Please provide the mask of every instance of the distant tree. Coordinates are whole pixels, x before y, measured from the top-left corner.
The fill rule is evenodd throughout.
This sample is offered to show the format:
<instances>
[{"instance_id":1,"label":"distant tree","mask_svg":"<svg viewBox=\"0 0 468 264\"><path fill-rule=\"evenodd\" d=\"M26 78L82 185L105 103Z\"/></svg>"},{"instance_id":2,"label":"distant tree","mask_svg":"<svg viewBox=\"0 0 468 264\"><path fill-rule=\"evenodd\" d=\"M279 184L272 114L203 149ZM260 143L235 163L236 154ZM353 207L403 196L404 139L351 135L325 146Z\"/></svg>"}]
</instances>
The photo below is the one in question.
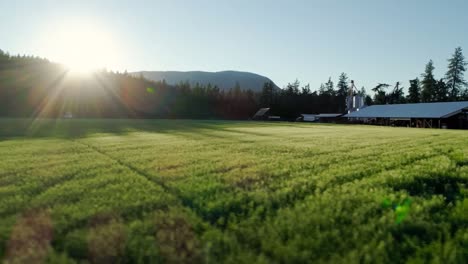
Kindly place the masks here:
<instances>
[{"instance_id":1,"label":"distant tree","mask_svg":"<svg viewBox=\"0 0 468 264\"><path fill-rule=\"evenodd\" d=\"M468 101L468 89L465 89L462 93L461 98L459 98L463 101Z\"/></svg>"},{"instance_id":2,"label":"distant tree","mask_svg":"<svg viewBox=\"0 0 468 264\"><path fill-rule=\"evenodd\" d=\"M443 79L440 79L437 83L435 87L436 88L434 94L434 101L439 102L445 102L449 100L449 90L448 86Z\"/></svg>"},{"instance_id":3,"label":"distant tree","mask_svg":"<svg viewBox=\"0 0 468 264\"><path fill-rule=\"evenodd\" d=\"M286 87L286 94L289 95L299 95L300 91L299 93L300 82L296 79L293 83L288 83L288 85Z\"/></svg>"},{"instance_id":4,"label":"distant tree","mask_svg":"<svg viewBox=\"0 0 468 264\"><path fill-rule=\"evenodd\" d=\"M447 61L449 62L448 69L445 76L445 80L448 87L449 93L449 99L454 101L458 99L458 97L463 90L467 86L467 82L464 78L464 73L466 70L465 65L466 67L467 63L462 52L462 47L457 47L452 57Z\"/></svg>"},{"instance_id":5,"label":"distant tree","mask_svg":"<svg viewBox=\"0 0 468 264\"><path fill-rule=\"evenodd\" d=\"M387 95L388 100L386 101L390 104L400 104L405 103L404 91L403 90L404 88L400 86L400 82L397 82L392 92Z\"/></svg>"},{"instance_id":6,"label":"distant tree","mask_svg":"<svg viewBox=\"0 0 468 264\"><path fill-rule=\"evenodd\" d=\"M326 84L325 85L326 94L332 96L334 96L335 95L334 84L330 77Z\"/></svg>"},{"instance_id":7,"label":"distant tree","mask_svg":"<svg viewBox=\"0 0 468 264\"><path fill-rule=\"evenodd\" d=\"M360 87L362 88L358 91L358 95L364 98L366 97L367 93L366 89L364 88L366 87Z\"/></svg>"},{"instance_id":8,"label":"distant tree","mask_svg":"<svg viewBox=\"0 0 468 264\"><path fill-rule=\"evenodd\" d=\"M326 89L324 84L322 83L320 86L319 91L319 95L325 95L326 93Z\"/></svg>"},{"instance_id":9,"label":"distant tree","mask_svg":"<svg viewBox=\"0 0 468 264\"><path fill-rule=\"evenodd\" d=\"M308 84L304 86L301 89L301 95L309 95L311 94L310 85L311 84Z\"/></svg>"},{"instance_id":10,"label":"distant tree","mask_svg":"<svg viewBox=\"0 0 468 264\"><path fill-rule=\"evenodd\" d=\"M298 79L297 79L293 82L292 86L293 90L293 94L295 95L299 95L300 93L300 83Z\"/></svg>"},{"instance_id":11,"label":"distant tree","mask_svg":"<svg viewBox=\"0 0 468 264\"><path fill-rule=\"evenodd\" d=\"M364 100L364 104L368 106L372 105L373 103L372 97L369 95L368 95L366 90L365 87L360 87L362 88L358 91L358 95L362 97Z\"/></svg>"},{"instance_id":12,"label":"distant tree","mask_svg":"<svg viewBox=\"0 0 468 264\"><path fill-rule=\"evenodd\" d=\"M371 90L375 93L374 96L373 103L376 104L386 104L387 102L387 95L385 89L389 87L391 85L384 83L380 83L375 87Z\"/></svg>"},{"instance_id":13,"label":"distant tree","mask_svg":"<svg viewBox=\"0 0 468 264\"><path fill-rule=\"evenodd\" d=\"M233 93L235 97L239 97L241 93L242 92L241 87L238 81L237 80L233 89ZM210 86L212 85L210 84L209 84Z\"/></svg>"},{"instance_id":14,"label":"distant tree","mask_svg":"<svg viewBox=\"0 0 468 264\"><path fill-rule=\"evenodd\" d=\"M434 73L433 73L435 68L431 59L426 65L425 71L422 75L423 80L422 78L421 84L422 88L421 93L421 101L424 102L430 102L434 101L434 96L436 89L437 82L434 77Z\"/></svg>"},{"instance_id":15,"label":"distant tree","mask_svg":"<svg viewBox=\"0 0 468 264\"><path fill-rule=\"evenodd\" d=\"M271 107L271 105L273 101L273 83L270 81L264 83L260 97L260 103L262 107Z\"/></svg>"},{"instance_id":16,"label":"distant tree","mask_svg":"<svg viewBox=\"0 0 468 264\"><path fill-rule=\"evenodd\" d=\"M415 79L409 81L410 85L410 86L408 90L407 102L410 103L420 103L421 99L421 91L420 82L418 78Z\"/></svg>"},{"instance_id":17,"label":"distant tree","mask_svg":"<svg viewBox=\"0 0 468 264\"><path fill-rule=\"evenodd\" d=\"M9 55L4 52L4 51L0 49L0 69L4 68L4 66L5 68L7 63L8 65L9 59Z\"/></svg>"},{"instance_id":18,"label":"distant tree","mask_svg":"<svg viewBox=\"0 0 468 264\"><path fill-rule=\"evenodd\" d=\"M337 84L337 90L336 95L339 96L346 97L347 95L349 83L348 77L347 76L344 72L340 74L338 83Z\"/></svg>"}]
</instances>

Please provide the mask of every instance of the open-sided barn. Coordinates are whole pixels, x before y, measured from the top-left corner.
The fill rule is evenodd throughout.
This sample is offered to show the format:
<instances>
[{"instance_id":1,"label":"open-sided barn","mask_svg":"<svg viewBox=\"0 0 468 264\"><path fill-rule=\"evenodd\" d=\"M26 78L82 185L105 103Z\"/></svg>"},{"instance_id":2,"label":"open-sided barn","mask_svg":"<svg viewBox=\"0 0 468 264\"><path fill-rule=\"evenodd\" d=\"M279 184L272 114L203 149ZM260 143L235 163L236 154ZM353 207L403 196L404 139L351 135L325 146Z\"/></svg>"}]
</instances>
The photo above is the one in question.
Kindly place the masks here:
<instances>
[{"instance_id":1,"label":"open-sided barn","mask_svg":"<svg viewBox=\"0 0 468 264\"><path fill-rule=\"evenodd\" d=\"M316 119L317 118L319 122L324 123L335 123L339 121L343 115L344 114L336 113L324 113L316 115Z\"/></svg>"},{"instance_id":2,"label":"open-sided barn","mask_svg":"<svg viewBox=\"0 0 468 264\"><path fill-rule=\"evenodd\" d=\"M308 122L314 122L318 120L317 115L313 114L301 114L299 118L299 121Z\"/></svg>"},{"instance_id":3,"label":"open-sided barn","mask_svg":"<svg viewBox=\"0 0 468 264\"><path fill-rule=\"evenodd\" d=\"M331 123L335 123L340 120L340 119L343 114L335 113L325 113L323 114L301 114L299 118L298 117L298 121L308 122L312 122Z\"/></svg>"},{"instance_id":4,"label":"open-sided barn","mask_svg":"<svg viewBox=\"0 0 468 264\"><path fill-rule=\"evenodd\" d=\"M357 121L363 121L367 123L383 125L391 125L417 127L430 128L455 128L468 129L468 101L461 101L459 102L444 102L428 103L406 104L380 105L375 105L360 109L361 110L344 115L350 120Z\"/></svg>"}]
</instances>

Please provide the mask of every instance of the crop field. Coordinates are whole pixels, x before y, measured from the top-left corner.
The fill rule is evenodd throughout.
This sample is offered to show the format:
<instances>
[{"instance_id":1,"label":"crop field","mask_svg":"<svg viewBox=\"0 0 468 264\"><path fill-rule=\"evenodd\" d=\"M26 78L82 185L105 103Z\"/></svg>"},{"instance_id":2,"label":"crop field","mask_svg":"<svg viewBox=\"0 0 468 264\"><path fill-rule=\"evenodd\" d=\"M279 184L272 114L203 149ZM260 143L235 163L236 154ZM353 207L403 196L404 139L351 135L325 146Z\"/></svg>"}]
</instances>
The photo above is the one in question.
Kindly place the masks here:
<instances>
[{"instance_id":1,"label":"crop field","mask_svg":"<svg viewBox=\"0 0 468 264\"><path fill-rule=\"evenodd\" d=\"M169 120L48 120L0 119L0 261L32 263L42 262L65 263L87 262L98 263L393 263L468 263L468 131L287 123Z\"/></svg>"}]
</instances>

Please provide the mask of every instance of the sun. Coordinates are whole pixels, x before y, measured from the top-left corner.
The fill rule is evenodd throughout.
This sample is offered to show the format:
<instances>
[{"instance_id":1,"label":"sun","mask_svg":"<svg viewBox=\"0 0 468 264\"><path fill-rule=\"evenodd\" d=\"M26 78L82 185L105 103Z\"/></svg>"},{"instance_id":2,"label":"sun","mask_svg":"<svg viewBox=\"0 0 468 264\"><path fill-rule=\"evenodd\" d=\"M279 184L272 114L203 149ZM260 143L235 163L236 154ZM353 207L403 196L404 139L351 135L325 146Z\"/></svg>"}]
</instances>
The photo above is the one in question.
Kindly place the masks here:
<instances>
[{"instance_id":1,"label":"sun","mask_svg":"<svg viewBox=\"0 0 468 264\"><path fill-rule=\"evenodd\" d=\"M62 63L68 67L71 72L78 73L89 73L96 70L106 68L115 68L118 58L121 53L118 48L119 44L108 31L96 24L80 22L73 22L75 23L62 24L58 27L54 28L46 37L45 46L47 57L54 61Z\"/></svg>"}]
</instances>

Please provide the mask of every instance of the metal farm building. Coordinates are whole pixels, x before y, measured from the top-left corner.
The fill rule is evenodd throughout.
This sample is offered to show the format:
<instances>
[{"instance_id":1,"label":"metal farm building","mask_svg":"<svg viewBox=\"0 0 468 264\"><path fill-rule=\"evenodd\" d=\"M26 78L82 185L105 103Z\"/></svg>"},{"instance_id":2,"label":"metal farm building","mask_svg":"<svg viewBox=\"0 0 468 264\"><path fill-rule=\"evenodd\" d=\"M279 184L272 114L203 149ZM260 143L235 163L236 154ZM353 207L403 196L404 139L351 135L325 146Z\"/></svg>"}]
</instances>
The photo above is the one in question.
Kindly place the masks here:
<instances>
[{"instance_id":1,"label":"metal farm building","mask_svg":"<svg viewBox=\"0 0 468 264\"><path fill-rule=\"evenodd\" d=\"M410 127L433 128L441 128L468 129L468 101L462 101L458 102L446 102L428 103L406 104L380 105L375 105L362 108L358 111L344 115L351 121L355 121L379 125L406 126Z\"/></svg>"}]
</instances>

